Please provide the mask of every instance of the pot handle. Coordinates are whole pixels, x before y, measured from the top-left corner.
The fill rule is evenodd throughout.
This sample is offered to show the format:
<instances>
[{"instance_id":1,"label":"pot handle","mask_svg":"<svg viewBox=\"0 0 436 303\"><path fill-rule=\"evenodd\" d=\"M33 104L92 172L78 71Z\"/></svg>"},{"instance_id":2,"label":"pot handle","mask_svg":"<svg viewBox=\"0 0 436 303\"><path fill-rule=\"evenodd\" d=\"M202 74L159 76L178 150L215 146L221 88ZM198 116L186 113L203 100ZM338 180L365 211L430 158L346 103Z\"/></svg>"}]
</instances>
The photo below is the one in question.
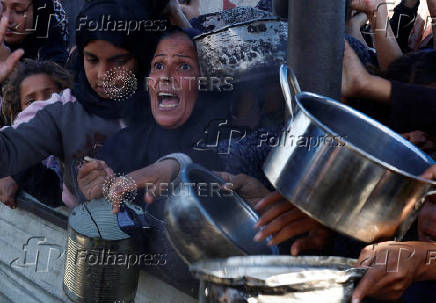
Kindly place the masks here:
<instances>
[{"instance_id":1,"label":"pot handle","mask_svg":"<svg viewBox=\"0 0 436 303\"><path fill-rule=\"evenodd\" d=\"M295 97L301 93L301 89L295 74L292 69L287 66L286 64L282 64L280 68L280 82L282 91L285 98L287 107L287 108L292 121L294 118L296 106Z\"/></svg>"}]
</instances>

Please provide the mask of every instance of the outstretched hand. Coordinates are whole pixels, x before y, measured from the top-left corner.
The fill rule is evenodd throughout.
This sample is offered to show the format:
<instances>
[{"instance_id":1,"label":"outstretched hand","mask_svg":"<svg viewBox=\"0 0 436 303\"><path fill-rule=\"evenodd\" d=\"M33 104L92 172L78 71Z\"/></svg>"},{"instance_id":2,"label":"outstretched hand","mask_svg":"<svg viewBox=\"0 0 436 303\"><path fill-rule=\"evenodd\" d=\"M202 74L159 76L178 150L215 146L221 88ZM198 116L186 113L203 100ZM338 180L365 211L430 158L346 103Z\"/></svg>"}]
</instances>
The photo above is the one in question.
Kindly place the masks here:
<instances>
[{"instance_id":1,"label":"outstretched hand","mask_svg":"<svg viewBox=\"0 0 436 303\"><path fill-rule=\"evenodd\" d=\"M14 70L20 59L24 54L24 50L23 49L19 49L7 56L3 56L1 57L6 57L6 59L0 61L0 83L2 83L11 73ZM4 45L4 38L6 30L9 20L9 18L5 16L1 18L0 23L0 45Z\"/></svg>"},{"instance_id":2,"label":"outstretched hand","mask_svg":"<svg viewBox=\"0 0 436 303\"><path fill-rule=\"evenodd\" d=\"M276 245L298 236L305 235L294 242L291 247L290 255L297 256L303 251L312 250L322 250L326 248L333 234L331 230L324 226L301 211L277 192L273 192L257 203L255 209L262 214L256 226L258 228L264 227L255 237L255 241L264 241L268 236L273 236L268 245Z\"/></svg>"}]
</instances>

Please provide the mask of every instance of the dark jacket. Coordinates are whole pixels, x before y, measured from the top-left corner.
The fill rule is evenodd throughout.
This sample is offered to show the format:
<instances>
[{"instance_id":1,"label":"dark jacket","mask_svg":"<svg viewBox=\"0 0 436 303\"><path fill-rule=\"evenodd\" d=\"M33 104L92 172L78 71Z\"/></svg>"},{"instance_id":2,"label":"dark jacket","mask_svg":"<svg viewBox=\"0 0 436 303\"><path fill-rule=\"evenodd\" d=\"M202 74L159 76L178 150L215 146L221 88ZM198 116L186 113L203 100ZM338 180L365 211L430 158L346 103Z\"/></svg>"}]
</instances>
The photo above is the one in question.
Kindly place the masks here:
<instances>
[{"instance_id":1,"label":"dark jacket","mask_svg":"<svg viewBox=\"0 0 436 303\"><path fill-rule=\"evenodd\" d=\"M391 106L392 106L391 121L391 127L396 131L402 133L417 130L421 130L426 132L431 135L436 135L436 89L422 86L392 81Z\"/></svg>"}]
</instances>

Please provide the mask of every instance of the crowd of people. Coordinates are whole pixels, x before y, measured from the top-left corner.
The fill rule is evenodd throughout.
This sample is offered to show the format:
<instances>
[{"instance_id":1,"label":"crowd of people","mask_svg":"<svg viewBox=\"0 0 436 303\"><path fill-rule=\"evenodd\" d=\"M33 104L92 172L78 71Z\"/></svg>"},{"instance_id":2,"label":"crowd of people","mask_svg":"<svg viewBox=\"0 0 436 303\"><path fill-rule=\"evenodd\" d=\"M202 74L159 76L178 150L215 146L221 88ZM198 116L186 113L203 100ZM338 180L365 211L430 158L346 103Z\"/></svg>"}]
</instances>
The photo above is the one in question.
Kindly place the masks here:
<instances>
[{"instance_id":1,"label":"crowd of people","mask_svg":"<svg viewBox=\"0 0 436 303\"><path fill-rule=\"evenodd\" d=\"M195 162L215 171L249 202L260 215L255 242L270 238L269 245L279 245L280 253L294 256L309 253L359 258L358 265L371 267L353 293L353 303L369 297L381 300L396 300L402 297L405 302L429 302L436 277L436 262L428 253L436 250L436 198L429 197L403 243L415 249L415 255L393 272L386 271L386 266L373 266L375 258L393 246L394 242L383 242L369 246L340 235L306 215L275 191L264 175L262 165L273 147L259 144L259 136L266 133L272 137L280 137L286 116L277 78L259 75L252 87L236 82L233 91L201 90L196 80L203 76L194 36L202 33L199 1L141 1L101 0L87 1L76 19L76 35L73 47L69 48L68 22L60 0L2 0L0 28L0 81L1 91L0 148L0 202L15 209L18 190L27 191L43 203L54 207L65 205L71 209L84 202L104 197L103 188L108 176L128 176L143 193L137 197L138 203L145 203L148 211L156 218L163 218L164 197L159 196L158 185L175 181L184 165ZM342 83L342 102L389 126L431 156L436 157L436 54L433 37L422 37L419 49L410 47L409 39L421 0L403 0L397 6L391 19L385 0L349 0L347 4ZM147 245L152 249L168 249L168 266L151 270L153 274L193 296L197 296L195 281L164 235L165 223L157 219L157 231L147 235ZM126 189L114 182L108 195L114 202L113 212L117 214ZM270 12L280 1L262 1L256 8ZM436 181L436 165L421 173L423 178ZM436 17L436 0L426 0L430 15ZM120 80L128 90L117 91ZM242 135L235 139L233 130ZM148 184L157 185L151 191Z\"/></svg>"}]
</instances>

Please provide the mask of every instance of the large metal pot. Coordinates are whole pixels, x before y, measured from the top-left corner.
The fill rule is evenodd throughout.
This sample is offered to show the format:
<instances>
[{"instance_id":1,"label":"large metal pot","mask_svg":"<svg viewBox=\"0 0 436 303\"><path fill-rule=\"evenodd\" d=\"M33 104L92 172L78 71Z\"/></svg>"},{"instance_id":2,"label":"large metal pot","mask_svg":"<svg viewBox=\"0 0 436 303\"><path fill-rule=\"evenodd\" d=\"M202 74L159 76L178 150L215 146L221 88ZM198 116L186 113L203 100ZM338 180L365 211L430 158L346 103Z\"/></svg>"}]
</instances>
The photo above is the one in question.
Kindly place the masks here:
<instances>
[{"instance_id":1,"label":"large metal pot","mask_svg":"<svg viewBox=\"0 0 436 303\"><path fill-rule=\"evenodd\" d=\"M229 25L245 22L252 21L256 19L261 19L274 17L270 12L262 10L252 7L243 6L239 6L234 8L215 12L199 16L195 22L194 27L200 30L204 33L214 31Z\"/></svg>"},{"instance_id":2,"label":"large metal pot","mask_svg":"<svg viewBox=\"0 0 436 303\"><path fill-rule=\"evenodd\" d=\"M233 78L232 83L237 83L242 81L246 81L259 76L265 77L265 72L270 71L276 73L277 68L282 64L286 62L286 58L288 27L287 22L284 22L277 18L265 18L229 25L223 28L200 35L194 38L200 60L201 75L208 77L216 77L222 79L229 77Z\"/></svg>"},{"instance_id":3,"label":"large metal pot","mask_svg":"<svg viewBox=\"0 0 436 303\"><path fill-rule=\"evenodd\" d=\"M290 107L296 106L296 110L291 110L294 114L288 125L286 139L270 153L264 165L265 174L277 190L290 201L309 215L331 228L365 242L371 242L379 238L396 236L401 238L414 220L425 197L436 183L418 177L435 162L428 156L401 136L367 116L337 101L314 94L304 92L296 95L294 100L289 100L292 89L288 87L284 92ZM282 79L287 79L286 75L282 75Z\"/></svg>"},{"instance_id":4,"label":"large metal pot","mask_svg":"<svg viewBox=\"0 0 436 303\"><path fill-rule=\"evenodd\" d=\"M193 273L200 281L199 303L218 303L222 302L233 303L255 303L276 302L287 303L310 302L345 303L350 301L354 285L364 274L366 270L361 268L352 268L356 260L334 257L300 257L278 256L256 256L252 257L234 257L222 260L208 260L193 264L190 268Z\"/></svg>"},{"instance_id":5,"label":"large metal pot","mask_svg":"<svg viewBox=\"0 0 436 303\"><path fill-rule=\"evenodd\" d=\"M223 258L233 256L256 255L271 255L275 250L264 243L258 243L253 240L256 233L254 226L258 220L258 216L242 198L232 191L217 189L226 183L223 180L197 164L192 164L182 170L180 181L172 196L168 198L165 207L165 214L167 225L167 236L175 249L184 260L189 264L200 260L214 258Z\"/></svg>"}]
</instances>

